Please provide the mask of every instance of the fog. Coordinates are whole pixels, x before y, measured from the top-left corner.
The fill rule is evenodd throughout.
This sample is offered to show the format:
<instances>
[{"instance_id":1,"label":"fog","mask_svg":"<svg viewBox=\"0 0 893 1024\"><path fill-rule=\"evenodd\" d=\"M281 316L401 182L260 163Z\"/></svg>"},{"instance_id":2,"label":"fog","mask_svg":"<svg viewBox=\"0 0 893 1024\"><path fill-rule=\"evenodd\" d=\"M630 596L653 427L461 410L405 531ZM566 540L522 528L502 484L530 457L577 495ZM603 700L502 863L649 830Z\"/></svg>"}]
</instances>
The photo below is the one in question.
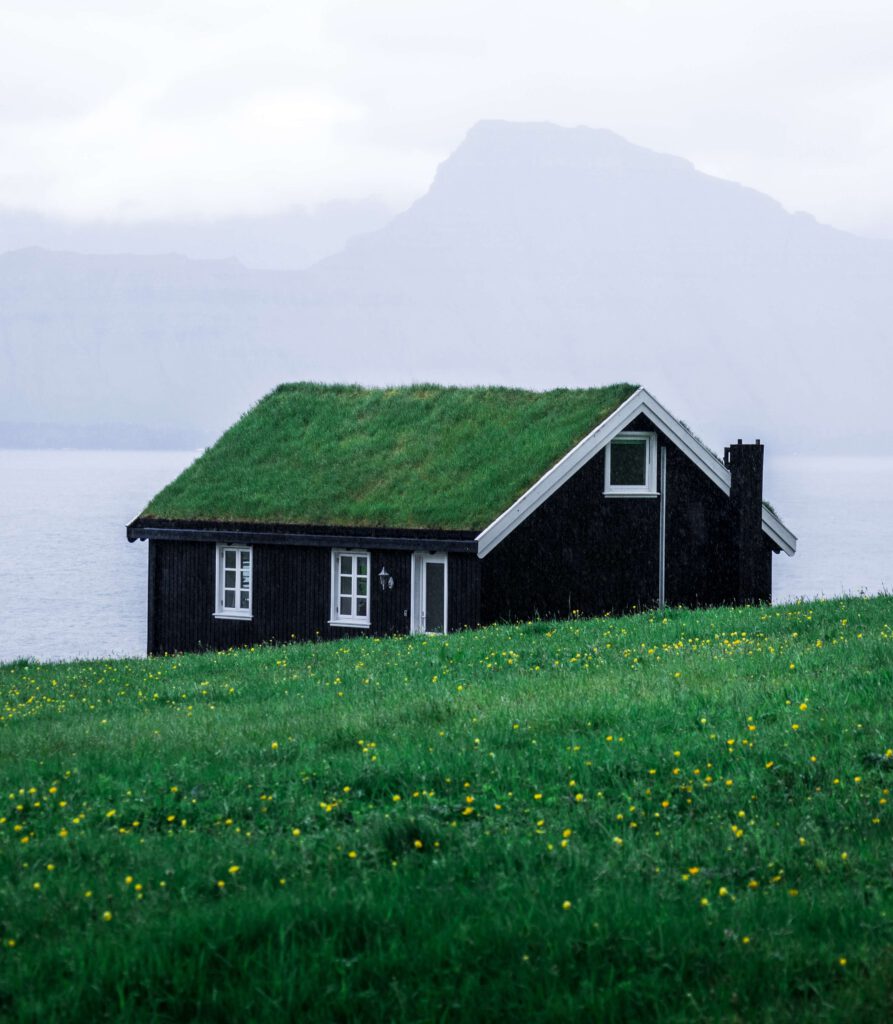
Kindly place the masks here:
<instances>
[{"instance_id":1,"label":"fog","mask_svg":"<svg viewBox=\"0 0 893 1024\"><path fill-rule=\"evenodd\" d=\"M704 171L751 186L840 228L893 237L893 59L893 8L883 0L675 0L570 0L547 7L532 0L434 0L418 5L399 0L258 0L197 0L148 4L130 0L6 0L0 37L0 207L80 220L212 219L264 215L335 200L377 199L392 209L403 208L428 189L436 169L478 119L495 118L608 128L648 148L684 155Z\"/></svg>"}]
</instances>

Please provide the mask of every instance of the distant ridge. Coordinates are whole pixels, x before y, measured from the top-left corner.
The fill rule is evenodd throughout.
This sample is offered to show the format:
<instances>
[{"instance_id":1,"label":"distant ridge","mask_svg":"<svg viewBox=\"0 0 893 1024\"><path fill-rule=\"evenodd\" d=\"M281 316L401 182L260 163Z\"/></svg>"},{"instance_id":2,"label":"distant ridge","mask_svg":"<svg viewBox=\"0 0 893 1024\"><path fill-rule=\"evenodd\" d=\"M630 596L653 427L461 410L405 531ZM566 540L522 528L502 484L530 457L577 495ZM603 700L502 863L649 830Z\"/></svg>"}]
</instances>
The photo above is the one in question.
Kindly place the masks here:
<instances>
[{"instance_id":1,"label":"distant ridge","mask_svg":"<svg viewBox=\"0 0 893 1024\"><path fill-rule=\"evenodd\" d=\"M198 430L155 428L132 424L0 423L0 449L72 449L95 450L197 450L212 440Z\"/></svg>"},{"instance_id":2,"label":"distant ridge","mask_svg":"<svg viewBox=\"0 0 893 1024\"><path fill-rule=\"evenodd\" d=\"M341 249L352 236L382 227L393 214L383 203L370 199L362 201L336 201L325 203L312 210L296 207L277 214L232 216L214 219L172 220L166 219L119 223L108 221L75 222L33 213L0 209L0 253L31 247L96 255L153 255L178 254L194 259L235 259L249 268L300 270Z\"/></svg>"},{"instance_id":3,"label":"distant ridge","mask_svg":"<svg viewBox=\"0 0 893 1024\"><path fill-rule=\"evenodd\" d=\"M255 271L233 262L160 257L92 257L35 251L0 254L0 400L8 420L91 423L96 419L201 430L213 436L280 380L488 383L533 387L586 386L622 379L646 380L676 414L690 421L715 449L734 436L761 436L773 451L893 451L888 352L893 326L893 243L864 239L824 226L751 189L703 174L682 158L651 152L604 130L486 121L474 126L458 149L440 166L428 193L384 227L361 236L306 271Z\"/></svg>"}]
</instances>

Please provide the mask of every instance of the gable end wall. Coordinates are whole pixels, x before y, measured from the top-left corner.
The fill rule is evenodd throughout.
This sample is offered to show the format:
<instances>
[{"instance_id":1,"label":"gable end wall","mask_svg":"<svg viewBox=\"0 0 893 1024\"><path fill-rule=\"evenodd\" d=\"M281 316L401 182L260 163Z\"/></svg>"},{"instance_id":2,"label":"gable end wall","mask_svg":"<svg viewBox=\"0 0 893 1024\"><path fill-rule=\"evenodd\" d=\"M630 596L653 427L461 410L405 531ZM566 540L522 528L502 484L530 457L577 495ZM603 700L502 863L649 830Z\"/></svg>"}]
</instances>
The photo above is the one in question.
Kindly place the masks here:
<instances>
[{"instance_id":1,"label":"gable end wall","mask_svg":"<svg viewBox=\"0 0 893 1024\"><path fill-rule=\"evenodd\" d=\"M481 613L482 622L622 613L659 604L660 497L604 497L605 452L601 450L482 560ZM658 450L667 450L666 564L666 604L691 606L735 603L737 582L737 562L730 499L659 430ZM761 600L771 600L771 543L767 541L757 569ZM630 430L655 430L644 414L630 424Z\"/></svg>"}]
</instances>

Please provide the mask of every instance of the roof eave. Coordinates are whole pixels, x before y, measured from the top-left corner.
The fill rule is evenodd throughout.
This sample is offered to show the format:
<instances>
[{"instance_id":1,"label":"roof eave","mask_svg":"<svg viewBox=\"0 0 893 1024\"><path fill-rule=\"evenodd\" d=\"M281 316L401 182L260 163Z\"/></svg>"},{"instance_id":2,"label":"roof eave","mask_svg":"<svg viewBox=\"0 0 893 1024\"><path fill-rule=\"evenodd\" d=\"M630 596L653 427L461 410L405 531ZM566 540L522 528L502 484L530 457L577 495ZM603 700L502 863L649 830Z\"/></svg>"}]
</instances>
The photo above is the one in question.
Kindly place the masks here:
<instances>
[{"instance_id":1,"label":"roof eave","mask_svg":"<svg viewBox=\"0 0 893 1024\"><path fill-rule=\"evenodd\" d=\"M362 547L383 550L430 550L477 554L477 539L447 536L437 531L420 531L412 535L401 535L395 532L383 535L358 530L340 533L310 533L297 531L275 530L218 524L206 526L179 524L153 525L137 519L128 524L126 531L128 541L144 540L191 541L222 543L263 544L282 546L327 547Z\"/></svg>"}]
</instances>

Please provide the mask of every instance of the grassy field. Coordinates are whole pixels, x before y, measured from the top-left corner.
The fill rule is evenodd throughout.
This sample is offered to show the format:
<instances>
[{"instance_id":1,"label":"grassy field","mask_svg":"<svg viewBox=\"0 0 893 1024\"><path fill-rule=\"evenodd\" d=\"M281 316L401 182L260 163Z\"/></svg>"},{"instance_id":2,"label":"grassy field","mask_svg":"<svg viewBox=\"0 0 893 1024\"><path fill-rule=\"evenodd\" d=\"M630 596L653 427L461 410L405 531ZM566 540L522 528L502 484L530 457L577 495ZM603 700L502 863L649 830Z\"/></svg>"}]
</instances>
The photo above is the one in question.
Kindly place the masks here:
<instances>
[{"instance_id":1,"label":"grassy field","mask_svg":"<svg viewBox=\"0 0 893 1024\"><path fill-rule=\"evenodd\" d=\"M766 608L708 610L496 628L443 638L352 641L151 660L6 665L0 672L0 1020L601 1021L878 1021L893 1013L893 838L889 794L893 773L893 599L884 597Z\"/></svg>"}]
</instances>

